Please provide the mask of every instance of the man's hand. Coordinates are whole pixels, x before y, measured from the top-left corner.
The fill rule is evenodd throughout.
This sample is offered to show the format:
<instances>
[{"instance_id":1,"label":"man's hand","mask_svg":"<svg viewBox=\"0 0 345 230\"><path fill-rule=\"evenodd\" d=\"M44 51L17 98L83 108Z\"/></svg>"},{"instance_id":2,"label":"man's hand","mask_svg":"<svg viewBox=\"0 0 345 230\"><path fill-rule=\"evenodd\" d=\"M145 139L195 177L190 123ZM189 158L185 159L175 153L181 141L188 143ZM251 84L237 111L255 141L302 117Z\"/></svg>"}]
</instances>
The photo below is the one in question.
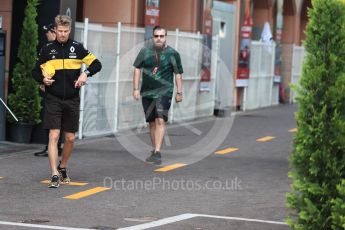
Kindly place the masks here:
<instances>
[{"instance_id":1,"label":"man's hand","mask_svg":"<svg viewBox=\"0 0 345 230\"><path fill-rule=\"evenodd\" d=\"M140 91L138 89L134 89L133 92L133 96L135 100L139 100L140 96Z\"/></svg>"},{"instance_id":2,"label":"man's hand","mask_svg":"<svg viewBox=\"0 0 345 230\"><path fill-rule=\"evenodd\" d=\"M175 97L175 101L178 103L182 101L183 97L182 98L182 93L177 93Z\"/></svg>"},{"instance_id":3,"label":"man's hand","mask_svg":"<svg viewBox=\"0 0 345 230\"><path fill-rule=\"evenodd\" d=\"M55 80L45 77L43 79L43 84L46 86L51 86L55 81Z\"/></svg>"},{"instance_id":4,"label":"man's hand","mask_svg":"<svg viewBox=\"0 0 345 230\"><path fill-rule=\"evenodd\" d=\"M39 87L42 92L45 92L45 85L44 84L40 84L40 86Z\"/></svg>"},{"instance_id":5,"label":"man's hand","mask_svg":"<svg viewBox=\"0 0 345 230\"><path fill-rule=\"evenodd\" d=\"M82 72L79 77L77 81L75 82L75 86L73 87L78 88L79 88L84 85L85 85L87 78L87 76L85 72Z\"/></svg>"}]
</instances>

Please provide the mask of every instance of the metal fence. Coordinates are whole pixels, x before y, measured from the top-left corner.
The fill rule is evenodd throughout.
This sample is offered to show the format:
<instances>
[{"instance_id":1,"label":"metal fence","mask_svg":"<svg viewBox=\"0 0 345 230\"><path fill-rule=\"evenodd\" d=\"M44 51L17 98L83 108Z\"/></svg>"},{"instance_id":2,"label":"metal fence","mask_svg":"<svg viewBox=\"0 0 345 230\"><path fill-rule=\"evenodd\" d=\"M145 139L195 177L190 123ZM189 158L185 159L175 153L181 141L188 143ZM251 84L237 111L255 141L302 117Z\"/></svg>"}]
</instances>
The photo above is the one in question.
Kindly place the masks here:
<instances>
[{"instance_id":1,"label":"metal fence","mask_svg":"<svg viewBox=\"0 0 345 230\"><path fill-rule=\"evenodd\" d=\"M291 84L298 84L299 80L301 76L302 72L303 61L305 56L305 49L303 46L299 46L293 45L292 56L292 60L291 79ZM296 96L292 89L290 87L290 103L294 103L295 101L295 96Z\"/></svg>"},{"instance_id":2,"label":"metal fence","mask_svg":"<svg viewBox=\"0 0 345 230\"><path fill-rule=\"evenodd\" d=\"M93 136L97 136L111 134L126 129L141 127L146 125L144 118L143 110L140 101L135 101L132 96L132 85L133 63L136 56L144 45L144 36L145 32L143 28L123 27L120 22L116 27L107 27L97 24L90 24L86 19L85 23L76 23L75 40L82 42L85 46L99 58L102 63L103 67L102 71L89 79L86 86L81 89L81 108L79 132L78 133L79 138ZM172 103L169 118L170 122L178 122L212 115L214 107L215 83L215 67L217 54L212 52L212 73L209 92L199 92L200 72L202 53L202 35L198 34L180 32L176 31L168 31L168 36L167 43L180 53L183 65L184 71L183 77L184 81L183 85L184 101L178 104ZM217 39L213 39L213 43L217 44Z\"/></svg>"},{"instance_id":3,"label":"metal fence","mask_svg":"<svg viewBox=\"0 0 345 230\"><path fill-rule=\"evenodd\" d=\"M132 96L132 85L133 63L136 56L144 45L144 28L124 27L120 23L115 27L108 27L97 24L89 24L87 19L84 23L76 23L75 39L81 42L101 60L103 67L102 71L88 80L87 84L81 91L80 121L78 138L96 136L100 136L117 133L118 131L146 126L141 101L135 101ZM218 55L218 38L214 37L212 47L214 47L212 52L211 81L209 85L210 91L199 91L203 43L201 34L188 33L177 31L168 31L167 43L180 53L184 70L184 81L183 85L184 101L178 104L172 103L169 116L169 122L178 122L196 119L202 117L212 116L215 105L215 95L217 95L215 84ZM274 82L275 43L270 44L253 41L251 45L250 76L244 95L244 110L270 106L278 103L277 86ZM304 53L302 47L294 47L292 84L296 82L300 75L300 68ZM234 90L230 85L228 90Z\"/></svg>"},{"instance_id":4,"label":"metal fence","mask_svg":"<svg viewBox=\"0 0 345 230\"><path fill-rule=\"evenodd\" d=\"M259 108L273 105L278 100L273 100L274 80L274 72L275 50L275 43L265 43L258 41L252 41L251 45L250 66L250 76L248 80L248 85L245 89L244 96L245 97L244 102L245 100L244 110L249 109L255 109Z\"/></svg>"}]
</instances>

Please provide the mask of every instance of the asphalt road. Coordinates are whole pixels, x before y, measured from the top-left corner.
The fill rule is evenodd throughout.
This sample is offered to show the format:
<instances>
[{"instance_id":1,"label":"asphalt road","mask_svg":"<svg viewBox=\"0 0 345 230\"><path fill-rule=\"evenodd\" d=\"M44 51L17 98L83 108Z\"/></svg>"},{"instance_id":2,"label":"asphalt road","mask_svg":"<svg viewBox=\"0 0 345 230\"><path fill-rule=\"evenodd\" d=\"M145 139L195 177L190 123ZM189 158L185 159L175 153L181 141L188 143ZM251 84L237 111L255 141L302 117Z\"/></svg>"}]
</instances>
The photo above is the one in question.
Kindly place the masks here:
<instances>
[{"instance_id":1,"label":"asphalt road","mask_svg":"<svg viewBox=\"0 0 345 230\"><path fill-rule=\"evenodd\" d=\"M286 206L286 194L290 189L290 182L287 176L288 170L288 157L292 149L292 129L296 127L294 116L296 105L284 105L275 107L235 114L230 118L207 118L197 121L169 125L163 152L163 165L157 166L147 164L142 160L149 155L149 136L146 128L121 133L115 137L94 138L77 141L69 166L69 173L73 182L81 182L71 185L62 185L57 189L49 189L43 181L49 178L48 160L44 157L35 157L29 150L22 154L11 153L0 157L0 229L89 229L174 229L193 230L216 229L223 230L242 229L246 230L259 229L285 230L289 228L284 222L290 210Z\"/></svg>"}]
</instances>

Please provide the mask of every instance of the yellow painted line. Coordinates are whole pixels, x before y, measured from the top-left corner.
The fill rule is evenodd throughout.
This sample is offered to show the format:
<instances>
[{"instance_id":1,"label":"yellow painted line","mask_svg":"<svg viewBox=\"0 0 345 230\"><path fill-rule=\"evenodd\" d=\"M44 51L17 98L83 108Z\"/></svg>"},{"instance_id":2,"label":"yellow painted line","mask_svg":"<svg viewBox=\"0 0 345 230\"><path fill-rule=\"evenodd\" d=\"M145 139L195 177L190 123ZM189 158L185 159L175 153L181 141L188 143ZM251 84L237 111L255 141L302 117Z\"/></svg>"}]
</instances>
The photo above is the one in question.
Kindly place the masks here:
<instances>
[{"instance_id":1,"label":"yellow painted line","mask_svg":"<svg viewBox=\"0 0 345 230\"><path fill-rule=\"evenodd\" d=\"M217 154L226 154L237 151L239 149L237 148L225 148L227 149L220 150L214 153Z\"/></svg>"},{"instance_id":2,"label":"yellow painted line","mask_svg":"<svg viewBox=\"0 0 345 230\"><path fill-rule=\"evenodd\" d=\"M289 132L297 132L297 128L292 128L294 129L290 129Z\"/></svg>"},{"instance_id":3,"label":"yellow painted line","mask_svg":"<svg viewBox=\"0 0 345 230\"><path fill-rule=\"evenodd\" d=\"M71 182L67 184L63 184L65 185L78 186L84 186L88 184L89 183L79 182ZM44 180L39 183L47 184L51 181L49 180Z\"/></svg>"},{"instance_id":4,"label":"yellow painted line","mask_svg":"<svg viewBox=\"0 0 345 230\"><path fill-rule=\"evenodd\" d=\"M176 163L176 164L169 165L155 170L153 171L160 172L165 172L169 171L182 167L186 166L187 164L180 163Z\"/></svg>"},{"instance_id":5,"label":"yellow painted line","mask_svg":"<svg viewBox=\"0 0 345 230\"><path fill-rule=\"evenodd\" d=\"M260 142L266 142L271 140L275 138L276 137L270 136L266 136L261 138L260 138L255 141Z\"/></svg>"},{"instance_id":6,"label":"yellow painted line","mask_svg":"<svg viewBox=\"0 0 345 230\"><path fill-rule=\"evenodd\" d=\"M64 197L64 198L69 199L75 200L78 199L84 198L95 194L98 193L108 190L110 190L110 188L102 187L96 187L94 188L77 193Z\"/></svg>"}]
</instances>

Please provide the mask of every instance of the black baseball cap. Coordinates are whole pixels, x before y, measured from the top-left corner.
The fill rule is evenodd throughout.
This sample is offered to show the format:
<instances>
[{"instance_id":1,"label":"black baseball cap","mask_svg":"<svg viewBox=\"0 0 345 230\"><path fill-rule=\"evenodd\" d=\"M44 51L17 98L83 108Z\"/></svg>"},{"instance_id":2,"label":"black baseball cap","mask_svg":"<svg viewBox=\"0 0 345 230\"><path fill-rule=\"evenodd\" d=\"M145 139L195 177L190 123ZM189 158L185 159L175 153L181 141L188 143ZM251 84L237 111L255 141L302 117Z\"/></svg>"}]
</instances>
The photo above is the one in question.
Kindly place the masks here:
<instances>
[{"instance_id":1,"label":"black baseball cap","mask_svg":"<svg viewBox=\"0 0 345 230\"><path fill-rule=\"evenodd\" d=\"M55 31L54 27L55 28L54 24L50 23L52 24L46 25L43 26L43 30L46 34L49 30L51 32L55 32Z\"/></svg>"}]
</instances>

